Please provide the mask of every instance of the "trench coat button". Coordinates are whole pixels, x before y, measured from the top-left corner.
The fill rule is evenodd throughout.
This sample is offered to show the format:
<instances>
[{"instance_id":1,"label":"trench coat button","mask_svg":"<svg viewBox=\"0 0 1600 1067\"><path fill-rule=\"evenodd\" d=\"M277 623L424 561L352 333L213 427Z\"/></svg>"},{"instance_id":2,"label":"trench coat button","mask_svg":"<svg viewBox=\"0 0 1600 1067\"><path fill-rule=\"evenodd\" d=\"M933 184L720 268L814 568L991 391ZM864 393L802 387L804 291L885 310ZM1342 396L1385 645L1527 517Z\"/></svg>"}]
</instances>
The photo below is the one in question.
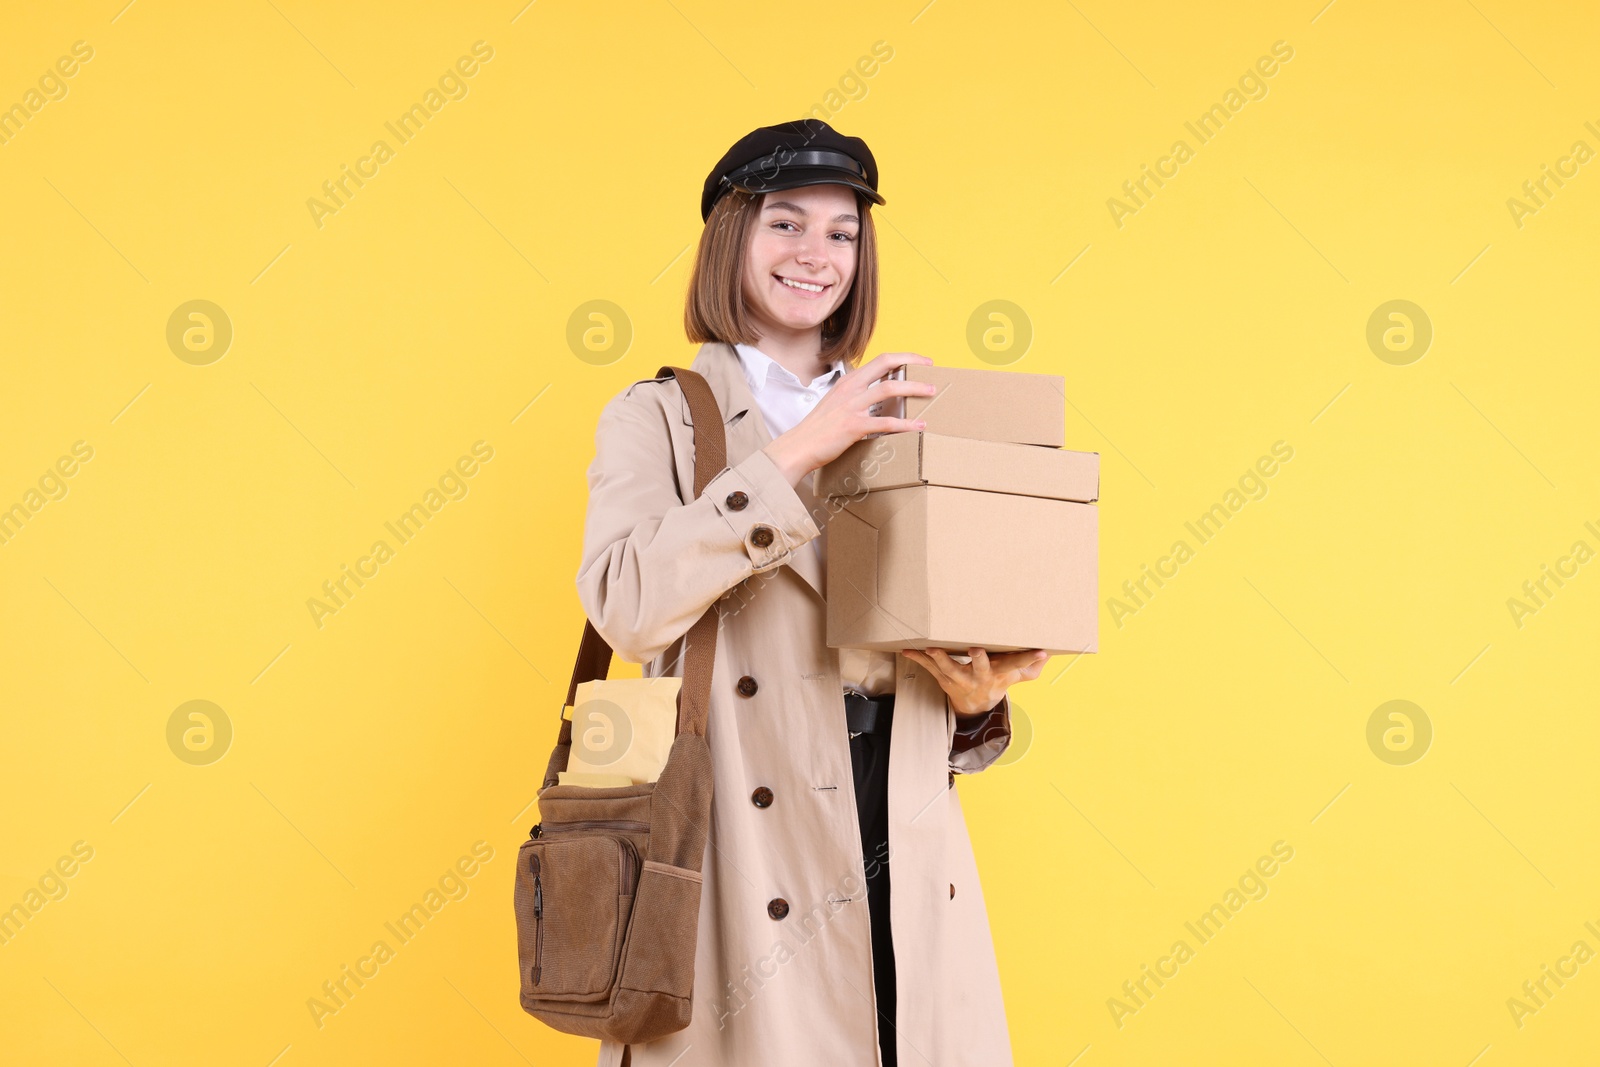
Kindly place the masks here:
<instances>
[{"instance_id":1,"label":"trench coat button","mask_svg":"<svg viewBox=\"0 0 1600 1067\"><path fill-rule=\"evenodd\" d=\"M727 495L725 502L726 506L731 510L742 510L747 506L749 498L745 492L736 490Z\"/></svg>"},{"instance_id":2,"label":"trench coat button","mask_svg":"<svg viewBox=\"0 0 1600 1067\"><path fill-rule=\"evenodd\" d=\"M751 800L754 805L759 808L764 809L768 807L772 804L774 797L773 792L767 787L763 786L755 789L751 795Z\"/></svg>"},{"instance_id":3,"label":"trench coat button","mask_svg":"<svg viewBox=\"0 0 1600 1067\"><path fill-rule=\"evenodd\" d=\"M955 888L952 882L949 887L950 895L950 899L953 899L955 892Z\"/></svg>"},{"instance_id":4,"label":"trench coat button","mask_svg":"<svg viewBox=\"0 0 1600 1067\"><path fill-rule=\"evenodd\" d=\"M755 679L750 676L746 675L739 678L736 684L737 692L741 695L747 697L753 696L758 691L758 685Z\"/></svg>"},{"instance_id":5,"label":"trench coat button","mask_svg":"<svg viewBox=\"0 0 1600 1067\"><path fill-rule=\"evenodd\" d=\"M774 920L781 920L785 918L789 912L789 904L784 898L775 898L768 903L767 911L770 918Z\"/></svg>"},{"instance_id":6,"label":"trench coat button","mask_svg":"<svg viewBox=\"0 0 1600 1067\"><path fill-rule=\"evenodd\" d=\"M770 546L774 540L774 532L771 527L763 524L758 524L752 528L749 535L751 543L758 547L764 548Z\"/></svg>"}]
</instances>

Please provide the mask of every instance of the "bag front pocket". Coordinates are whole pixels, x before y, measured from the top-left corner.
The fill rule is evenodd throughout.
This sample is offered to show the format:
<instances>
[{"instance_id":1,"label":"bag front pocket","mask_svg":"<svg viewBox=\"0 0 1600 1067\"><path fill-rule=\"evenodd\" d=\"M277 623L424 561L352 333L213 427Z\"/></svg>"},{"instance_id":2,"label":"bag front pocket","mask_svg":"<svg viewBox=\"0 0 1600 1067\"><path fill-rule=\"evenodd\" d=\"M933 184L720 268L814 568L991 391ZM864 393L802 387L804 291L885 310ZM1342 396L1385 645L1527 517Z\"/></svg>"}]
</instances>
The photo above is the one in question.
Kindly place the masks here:
<instances>
[{"instance_id":1,"label":"bag front pocket","mask_svg":"<svg viewBox=\"0 0 1600 1067\"><path fill-rule=\"evenodd\" d=\"M643 867L632 931L627 940L619 982L624 989L644 993L658 993L687 1002L692 995L697 945L698 915L703 882L702 872L648 860Z\"/></svg>"},{"instance_id":2,"label":"bag front pocket","mask_svg":"<svg viewBox=\"0 0 1600 1067\"><path fill-rule=\"evenodd\" d=\"M620 942L625 933L638 879L639 858L631 839L604 833L574 832L529 840L520 848L515 891L519 959L523 997L562 1001L594 1001L607 999L616 974Z\"/></svg>"}]
</instances>

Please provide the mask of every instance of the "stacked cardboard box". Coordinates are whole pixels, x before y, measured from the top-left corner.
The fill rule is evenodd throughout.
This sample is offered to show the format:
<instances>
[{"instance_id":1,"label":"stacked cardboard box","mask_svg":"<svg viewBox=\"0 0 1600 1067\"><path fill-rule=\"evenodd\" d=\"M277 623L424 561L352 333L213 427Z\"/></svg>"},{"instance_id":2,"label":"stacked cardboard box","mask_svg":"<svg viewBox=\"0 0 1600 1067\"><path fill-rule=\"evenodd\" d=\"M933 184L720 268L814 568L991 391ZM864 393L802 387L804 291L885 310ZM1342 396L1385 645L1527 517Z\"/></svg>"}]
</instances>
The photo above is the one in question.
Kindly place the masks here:
<instances>
[{"instance_id":1,"label":"stacked cardboard box","mask_svg":"<svg viewBox=\"0 0 1600 1067\"><path fill-rule=\"evenodd\" d=\"M996 652L1040 648L1053 653L1097 651L1098 453L1065 450L1064 379L1058 376L909 364L903 376L939 386L934 396L905 398L892 413L925 420L925 431L878 435L858 442L817 472L816 493L827 500L827 645L883 650L938 647L962 653L972 645Z\"/></svg>"}]
</instances>

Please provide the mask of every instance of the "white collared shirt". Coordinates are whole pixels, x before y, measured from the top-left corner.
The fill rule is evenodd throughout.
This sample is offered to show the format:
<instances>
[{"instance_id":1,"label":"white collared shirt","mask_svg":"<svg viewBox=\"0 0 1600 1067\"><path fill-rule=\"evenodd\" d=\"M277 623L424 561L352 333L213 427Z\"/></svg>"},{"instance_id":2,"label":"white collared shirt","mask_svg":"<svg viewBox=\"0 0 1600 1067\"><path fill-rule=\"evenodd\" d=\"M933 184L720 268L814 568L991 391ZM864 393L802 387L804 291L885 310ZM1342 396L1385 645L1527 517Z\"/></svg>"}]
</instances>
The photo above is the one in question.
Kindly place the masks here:
<instances>
[{"instance_id":1,"label":"white collared shirt","mask_svg":"<svg viewBox=\"0 0 1600 1067\"><path fill-rule=\"evenodd\" d=\"M830 368L807 384L802 383L792 372L753 346L737 343L734 347L739 356L742 369L765 422L774 438L790 430L815 408L816 404L848 369L843 360L835 360Z\"/></svg>"}]
</instances>

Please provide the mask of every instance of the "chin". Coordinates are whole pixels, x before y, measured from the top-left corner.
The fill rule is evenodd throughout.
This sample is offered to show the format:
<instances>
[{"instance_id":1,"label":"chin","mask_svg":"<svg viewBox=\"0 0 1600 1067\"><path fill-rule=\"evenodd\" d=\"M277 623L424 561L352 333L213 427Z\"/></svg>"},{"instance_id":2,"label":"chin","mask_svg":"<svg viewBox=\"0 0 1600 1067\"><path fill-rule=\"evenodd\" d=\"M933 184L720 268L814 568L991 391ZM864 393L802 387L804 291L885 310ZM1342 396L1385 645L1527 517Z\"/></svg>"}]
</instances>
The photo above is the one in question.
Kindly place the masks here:
<instances>
[{"instance_id":1,"label":"chin","mask_svg":"<svg viewBox=\"0 0 1600 1067\"><path fill-rule=\"evenodd\" d=\"M803 304L788 304L780 307L767 307L767 314L776 321L792 328L804 328L819 327L838 311L837 306L823 306Z\"/></svg>"},{"instance_id":2,"label":"chin","mask_svg":"<svg viewBox=\"0 0 1600 1067\"><path fill-rule=\"evenodd\" d=\"M792 329L800 330L820 328L829 316L825 314L818 316L777 316L777 320L785 326Z\"/></svg>"}]
</instances>

